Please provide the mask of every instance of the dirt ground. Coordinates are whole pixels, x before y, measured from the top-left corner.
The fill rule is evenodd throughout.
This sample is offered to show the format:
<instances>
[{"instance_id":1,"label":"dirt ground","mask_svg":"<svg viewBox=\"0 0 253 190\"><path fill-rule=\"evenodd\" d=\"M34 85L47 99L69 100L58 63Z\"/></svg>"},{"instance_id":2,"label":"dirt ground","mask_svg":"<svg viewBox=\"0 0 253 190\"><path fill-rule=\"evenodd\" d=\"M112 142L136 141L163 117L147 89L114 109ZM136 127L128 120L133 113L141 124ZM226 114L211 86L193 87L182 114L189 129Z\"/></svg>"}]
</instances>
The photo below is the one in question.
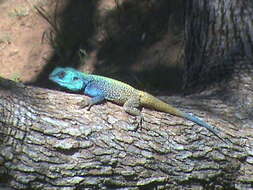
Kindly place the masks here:
<instances>
[{"instance_id":1,"label":"dirt ground","mask_svg":"<svg viewBox=\"0 0 253 190\"><path fill-rule=\"evenodd\" d=\"M0 3L0 19L1 17L0 26L0 76L10 79L18 79L23 82L34 80L36 76L41 70L46 63L45 59L49 56L52 50L49 44L45 44L41 43L42 39L43 32L49 27L48 23L36 13L36 10L32 6L33 4L40 4L46 6L48 2L46 1L30 1L34 3L29 5L28 2L24 0L7 0Z\"/></svg>"},{"instance_id":2,"label":"dirt ground","mask_svg":"<svg viewBox=\"0 0 253 190\"><path fill-rule=\"evenodd\" d=\"M56 49L47 41L42 39L44 35L51 27L49 23L41 16L33 6L37 6L48 12L52 12L52 8L56 0L0 0L0 76L6 78L23 82L28 83L36 82L37 78L52 59L52 57L55 53ZM115 40L109 45L97 45L87 51L88 57L82 67L90 72L94 72L98 68L102 68L102 71L97 73L108 73L108 66L102 65L107 62L120 62L125 59L126 64L121 70L124 71L129 70L130 73L135 73L135 77L143 83L152 83L154 89L162 83L165 87L178 90L181 82L180 63L180 56L182 52L182 45L177 38L174 37L170 29L168 29L167 33L157 40L153 40L148 46L138 46L138 55L135 53L132 59L125 53L130 50L128 41L125 49L121 50L120 47L115 47ZM99 18L109 14L107 12L119 6L115 4L116 0L101 0L97 6ZM102 29L100 32L97 32L90 38L97 43L103 42L103 36L109 36L103 34L108 31ZM142 32L135 32L134 34L138 33L140 42L151 39L151 34L155 36L156 34ZM126 23L126 30L134 31L133 26L137 27L139 23L133 24ZM177 69L164 70L164 66L172 66ZM112 55L113 59L109 59L107 55L103 55L109 51ZM107 27L107 30L115 30L116 27ZM138 73L144 70L140 76L144 78L138 78ZM166 81L159 73L165 74ZM151 26L146 30L154 31ZM141 86L148 87L150 85L139 85ZM117 74L122 74L119 69ZM72 50L72 46L66 47ZM114 35L113 38L118 38L118 36ZM104 54L99 50L103 49ZM121 43L120 38L117 43ZM126 63L131 61L131 65ZM158 73L154 74L155 69ZM109 46L109 50L105 49ZM118 53L119 57L115 57ZM122 22L126 22L127 19ZM60 61L56 59L56 62Z\"/></svg>"}]
</instances>

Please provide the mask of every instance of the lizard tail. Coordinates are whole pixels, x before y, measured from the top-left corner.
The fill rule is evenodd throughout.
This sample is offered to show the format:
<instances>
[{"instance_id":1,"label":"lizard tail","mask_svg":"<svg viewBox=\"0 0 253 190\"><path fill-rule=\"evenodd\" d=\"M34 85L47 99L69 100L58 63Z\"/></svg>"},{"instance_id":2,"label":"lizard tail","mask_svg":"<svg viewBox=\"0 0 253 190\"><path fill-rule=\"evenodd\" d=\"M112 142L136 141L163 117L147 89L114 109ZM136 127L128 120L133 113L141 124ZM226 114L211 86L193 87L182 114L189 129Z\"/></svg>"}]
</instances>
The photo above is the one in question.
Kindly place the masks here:
<instances>
[{"instance_id":1,"label":"lizard tail","mask_svg":"<svg viewBox=\"0 0 253 190\"><path fill-rule=\"evenodd\" d=\"M187 113L183 112L164 102L160 100L148 93L141 91L139 92L140 96L140 104L146 107L152 108L158 111L166 112L179 117L187 119L205 128L211 132L220 139L224 142L225 142L218 134L218 132L215 127L212 126L194 116Z\"/></svg>"},{"instance_id":2,"label":"lizard tail","mask_svg":"<svg viewBox=\"0 0 253 190\"><path fill-rule=\"evenodd\" d=\"M208 124L195 116L191 115L187 113L183 113L184 116L183 117L201 126L205 128L211 132L217 137L224 142L227 143L227 142L218 135L219 131L215 127Z\"/></svg>"},{"instance_id":3,"label":"lizard tail","mask_svg":"<svg viewBox=\"0 0 253 190\"><path fill-rule=\"evenodd\" d=\"M169 113L176 116L183 117L184 119L184 113L176 108L162 101L148 93L141 91L139 91L140 97L140 104L145 107L148 107L155 110L164 112Z\"/></svg>"}]
</instances>

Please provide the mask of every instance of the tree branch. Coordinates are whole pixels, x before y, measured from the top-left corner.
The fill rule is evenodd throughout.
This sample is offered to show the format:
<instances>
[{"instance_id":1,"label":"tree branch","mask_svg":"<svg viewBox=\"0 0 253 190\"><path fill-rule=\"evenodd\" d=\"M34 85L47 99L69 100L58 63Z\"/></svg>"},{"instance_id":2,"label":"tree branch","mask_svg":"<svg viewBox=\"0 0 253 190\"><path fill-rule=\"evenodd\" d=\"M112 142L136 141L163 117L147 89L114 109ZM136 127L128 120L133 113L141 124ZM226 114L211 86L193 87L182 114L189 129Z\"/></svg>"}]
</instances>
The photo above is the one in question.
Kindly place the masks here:
<instances>
[{"instance_id":1,"label":"tree branch","mask_svg":"<svg viewBox=\"0 0 253 190\"><path fill-rule=\"evenodd\" d=\"M239 127L231 124L214 116L210 117L210 113L201 111L201 117L207 122L220 128L223 132L223 137L231 139L234 144L226 144L222 142L205 129L181 118L143 108L142 112L144 117L143 124L136 129L135 117L129 115L123 111L122 107L109 102L93 106L90 111L80 109L78 104L85 96L27 86L1 79L0 84L0 171L0 175L5 176L5 182L18 189L25 188L59 189L65 187L69 189L93 188L104 189L110 188L147 189L159 188L200 187L211 188L220 186L225 187L234 187L238 184L246 186L252 184L253 174L252 163L253 157L252 150L253 130L245 127L242 134ZM173 97L174 106L187 108L197 115L200 113L191 106L193 99ZM220 103L217 107L226 110ZM210 101L212 107L215 100Z\"/></svg>"}]
</instances>

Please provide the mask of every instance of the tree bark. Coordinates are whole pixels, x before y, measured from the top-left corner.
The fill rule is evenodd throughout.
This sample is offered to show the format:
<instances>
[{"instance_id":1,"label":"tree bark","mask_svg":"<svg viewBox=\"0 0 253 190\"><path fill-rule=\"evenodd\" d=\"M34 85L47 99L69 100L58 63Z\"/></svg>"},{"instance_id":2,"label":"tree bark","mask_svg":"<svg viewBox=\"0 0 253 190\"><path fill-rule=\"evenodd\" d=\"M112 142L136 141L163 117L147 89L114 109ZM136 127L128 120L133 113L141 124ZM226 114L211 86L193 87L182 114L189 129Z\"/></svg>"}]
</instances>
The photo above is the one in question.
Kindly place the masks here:
<instances>
[{"instance_id":1,"label":"tree bark","mask_svg":"<svg viewBox=\"0 0 253 190\"><path fill-rule=\"evenodd\" d=\"M223 117L229 118L230 109L220 101L198 97L180 98L170 98L174 105L185 111L189 110L209 123L219 128L223 138L228 138L233 142L227 144L222 142L205 129L186 120L166 114L146 109L141 110L145 120L137 129L134 117L123 112L122 107L109 102L93 106L90 111L79 109L78 104L85 96L26 86L2 79L0 83L0 163L1 181L7 183L12 187L19 189L108 189L189 189L195 188L210 189L219 188L224 189L252 187L253 177L253 151L252 147L253 137L253 129L238 129L236 125L221 119Z\"/></svg>"},{"instance_id":2,"label":"tree bark","mask_svg":"<svg viewBox=\"0 0 253 190\"><path fill-rule=\"evenodd\" d=\"M253 116L253 42L253 5L251 0L201 0L196 0L192 1L186 1L186 12L185 16L186 20L185 34L186 38L185 59L185 89L193 89L197 87L203 86L214 91L216 85L216 92L223 101L230 105L234 105L243 116L241 117L252 118Z\"/></svg>"},{"instance_id":3,"label":"tree bark","mask_svg":"<svg viewBox=\"0 0 253 190\"><path fill-rule=\"evenodd\" d=\"M66 190L83 189L249 189L253 188L253 136L252 108L252 50L252 7L249 0L240 1L220 0L195 0L186 2L186 78L187 87L193 87L198 85L209 84L213 81L223 80L216 92L211 90L199 95L190 96L186 98L171 97L169 102L183 111L191 112L221 130L221 137L230 139L231 143L225 144L203 128L183 119L144 108L142 112L144 119L140 127L136 127L135 118L125 113L122 107L109 102L93 106L90 111L79 109L78 104L85 96L26 86L2 79L0 79L0 183L3 182L16 189L40 189L47 190L62 189Z\"/></svg>"},{"instance_id":4,"label":"tree bark","mask_svg":"<svg viewBox=\"0 0 253 190\"><path fill-rule=\"evenodd\" d=\"M185 85L185 89L191 89L192 92L201 86L206 89L202 94L212 98L221 100L223 104L229 105L231 112L230 117L224 116L234 124L239 131L252 135L253 127L253 60L253 27L252 23L253 17L253 5L251 0L215 0L211 1L207 0L196 0L192 1L186 1L185 14L185 73L184 77ZM253 163L248 160L252 160L252 156L248 157L247 154L252 151L252 142L250 139L244 148L246 152L245 161L242 161L243 165L238 170L238 180L242 183L236 187L239 189L253 189L253 180L252 171ZM246 178L245 173L251 174Z\"/></svg>"}]
</instances>

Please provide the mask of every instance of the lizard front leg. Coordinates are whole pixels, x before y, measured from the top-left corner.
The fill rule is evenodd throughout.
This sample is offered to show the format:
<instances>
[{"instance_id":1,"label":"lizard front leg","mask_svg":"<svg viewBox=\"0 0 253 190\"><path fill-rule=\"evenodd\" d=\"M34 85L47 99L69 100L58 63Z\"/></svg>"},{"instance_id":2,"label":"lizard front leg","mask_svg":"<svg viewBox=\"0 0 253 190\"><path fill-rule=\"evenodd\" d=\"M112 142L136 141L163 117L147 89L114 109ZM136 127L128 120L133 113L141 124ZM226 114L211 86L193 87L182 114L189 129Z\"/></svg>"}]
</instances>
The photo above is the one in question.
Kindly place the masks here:
<instances>
[{"instance_id":1,"label":"lizard front leg","mask_svg":"<svg viewBox=\"0 0 253 190\"><path fill-rule=\"evenodd\" d=\"M90 99L86 99L81 101L80 104L80 108L84 108L87 107L87 110L91 110L90 109L93 105L98 104L104 101L105 99L106 98L102 95L97 96L93 97Z\"/></svg>"},{"instance_id":2,"label":"lizard front leg","mask_svg":"<svg viewBox=\"0 0 253 190\"><path fill-rule=\"evenodd\" d=\"M104 91L102 91L97 87L96 83L92 82L91 82L87 84L84 90L84 93L87 94L87 95L92 97L91 99L87 100L88 99L81 101L80 105L81 104L80 108L88 107L87 110L89 110L93 105L98 104L104 101L105 100L105 96L103 92Z\"/></svg>"}]
</instances>

